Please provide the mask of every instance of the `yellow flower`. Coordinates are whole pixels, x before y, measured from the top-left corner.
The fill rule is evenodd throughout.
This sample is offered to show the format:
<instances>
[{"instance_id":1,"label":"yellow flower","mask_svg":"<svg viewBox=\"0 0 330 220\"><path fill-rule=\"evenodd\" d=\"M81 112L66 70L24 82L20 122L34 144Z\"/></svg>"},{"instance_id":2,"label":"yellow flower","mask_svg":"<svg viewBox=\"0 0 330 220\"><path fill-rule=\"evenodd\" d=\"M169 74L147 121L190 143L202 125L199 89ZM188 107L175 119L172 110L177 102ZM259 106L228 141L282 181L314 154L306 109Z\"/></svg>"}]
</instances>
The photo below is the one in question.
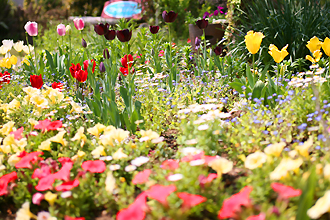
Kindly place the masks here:
<instances>
[{"instance_id":1,"label":"yellow flower","mask_svg":"<svg viewBox=\"0 0 330 220\"><path fill-rule=\"evenodd\" d=\"M107 145L114 146L114 144L121 144L129 135L129 131L126 131L122 129L114 129L104 134L100 137L100 143L105 146Z\"/></svg>"},{"instance_id":2,"label":"yellow flower","mask_svg":"<svg viewBox=\"0 0 330 220\"><path fill-rule=\"evenodd\" d=\"M270 179L273 180L279 180L284 178L289 175L288 174L289 171L297 171L300 166L301 166L303 162L304 161L300 158L293 160L289 158L285 158L284 160L283 158L279 165L275 168L275 170L270 173Z\"/></svg>"},{"instance_id":3,"label":"yellow flower","mask_svg":"<svg viewBox=\"0 0 330 220\"><path fill-rule=\"evenodd\" d=\"M64 94L57 89L51 89L48 95L48 98L51 100L52 104L57 104L61 102L64 98Z\"/></svg>"},{"instance_id":4,"label":"yellow flower","mask_svg":"<svg viewBox=\"0 0 330 220\"><path fill-rule=\"evenodd\" d=\"M11 65L16 65L17 63L17 57L14 55L12 55L9 59L11 63Z\"/></svg>"},{"instance_id":5,"label":"yellow flower","mask_svg":"<svg viewBox=\"0 0 330 220\"><path fill-rule=\"evenodd\" d=\"M67 140L63 139L63 137L66 132L67 131L62 131L60 132L56 135L54 136L49 139L51 142L54 142L62 144L64 146L66 145L66 141Z\"/></svg>"},{"instance_id":6,"label":"yellow flower","mask_svg":"<svg viewBox=\"0 0 330 220\"><path fill-rule=\"evenodd\" d=\"M29 118L28 121L33 127L39 123L37 120Z\"/></svg>"},{"instance_id":7,"label":"yellow flower","mask_svg":"<svg viewBox=\"0 0 330 220\"><path fill-rule=\"evenodd\" d=\"M9 103L9 108L14 109L15 108L19 108L20 106L20 102L18 100L14 99Z\"/></svg>"},{"instance_id":8,"label":"yellow flower","mask_svg":"<svg viewBox=\"0 0 330 220\"><path fill-rule=\"evenodd\" d=\"M49 206L53 206L57 198L57 194L53 194L52 192L48 191L44 196L45 200L51 205Z\"/></svg>"},{"instance_id":9,"label":"yellow flower","mask_svg":"<svg viewBox=\"0 0 330 220\"><path fill-rule=\"evenodd\" d=\"M268 52L273 58L276 63L278 63L282 62L285 57L289 54L287 51L288 45L287 45L281 49L281 51L279 51L279 50L275 45L271 44L269 47L269 52Z\"/></svg>"},{"instance_id":10,"label":"yellow flower","mask_svg":"<svg viewBox=\"0 0 330 220\"><path fill-rule=\"evenodd\" d=\"M146 130L148 131L141 130L140 132L142 137L140 138L140 142L142 142L154 139L159 138L159 134L151 130Z\"/></svg>"},{"instance_id":11,"label":"yellow flower","mask_svg":"<svg viewBox=\"0 0 330 220\"><path fill-rule=\"evenodd\" d=\"M311 51L309 52L313 53L317 50L320 50L322 45L322 43L323 42L319 41L319 39L315 36L309 40L306 46L307 46L307 48Z\"/></svg>"},{"instance_id":12,"label":"yellow flower","mask_svg":"<svg viewBox=\"0 0 330 220\"><path fill-rule=\"evenodd\" d=\"M38 149L47 151L51 151L51 146L50 148L51 144L51 141L48 139L44 141L38 146Z\"/></svg>"},{"instance_id":13,"label":"yellow flower","mask_svg":"<svg viewBox=\"0 0 330 220\"><path fill-rule=\"evenodd\" d=\"M79 104L74 102L73 100L71 103L70 101L70 103L72 107L72 111L71 109L70 113L74 112L75 113L83 113L83 109Z\"/></svg>"},{"instance_id":14,"label":"yellow flower","mask_svg":"<svg viewBox=\"0 0 330 220\"><path fill-rule=\"evenodd\" d=\"M309 149L313 144L313 139L311 136L303 145L299 145L295 147L295 150L302 156L307 158L308 156L309 158Z\"/></svg>"},{"instance_id":15,"label":"yellow flower","mask_svg":"<svg viewBox=\"0 0 330 220\"><path fill-rule=\"evenodd\" d=\"M11 48L7 47L3 45L1 46L0 47L0 54L4 55L8 52L9 52Z\"/></svg>"},{"instance_id":16,"label":"yellow flower","mask_svg":"<svg viewBox=\"0 0 330 220\"><path fill-rule=\"evenodd\" d=\"M330 57L330 40L327 36L322 44L322 48L325 54Z\"/></svg>"},{"instance_id":17,"label":"yellow flower","mask_svg":"<svg viewBox=\"0 0 330 220\"><path fill-rule=\"evenodd\" d=\"M123 152L123 148L119 148L113 155L114 156L112 156L114 160L118 160L121 159L126 158L129 156L127 155Z\"/></svg>"},{"instance_id":18,"label":"yellow flower","mask_svg":"<svg viewBox=\"0 0 330 220\"><path fill-rule=\"evenodd\" d=\"M229 172L233 169L233 162L230 161L222 157L220 157L218 158L213 160L207 165L210 166L213 170L217 171L219 177L223 174L225 174Z\"/></svg>"},{"instance_id":19,"label":"yellow flower","mask_svg":"<svg viewBox=\"0 0 330 220\"><path fill-rule=\"evenodd\" d=\"M30 98L36 95L40 95L41 94L40 90L32 87L26 87L24 88L23 89L23 90Z\"/></svg>"},{"instance_id":20,"label":"yellow flower","mask_svg":"<svg viewBox=\"0 0 330 220\"><path fill-rule=\"evenodd\" d=\"M24 53L29 54L29 53L34 51L34 47L32 45L26 46L28 45L24 45L22 49L23 49Z\"/></svg>"},{"instance_id":21,"label":"yellow flower","mask_svg":"<svg viewBox=\"0 0 330 220\"><path fill-rule=\"evenodd\" d=\"M23 41L19 41L13 44L14 49L18 52L21 52L23 50L24 42Z\"/></svg>"},{"instance_id":22,"label":"yellow flower","mask_svg":"<svg viewBox=\"0 0 330 220\"><path fill-rule=\"evenodd\" d=\"M31 214L30 208L30 204L29 202L25 202L19 210L17 211L16 216L16 220L30 220L30 218L32 218L37 219L37 215L36 217L32 212Z\"/></svg>"},{"instance_id":23,"label":"yellow flower","mask_svg":"<svg viewBox=\"0 0 330 220\"><path fill-rule=\"evenodd\" d=\"M251 54L256 54L258 51L260 47L262 40L265 36L260 32L255 32L251 30L252 31L249 31L245 37L245 40L246 46L248 50Z\"/></svg>"},{"instance_id":24,"label":"yellow flower","mask_svg":"<svg viewBox=\"0 0 330 220\"><path fill-rule=\"evenodd\" d=\"M256 152L247 156L245 162L245 167L251 170L262 166L262 164L266 162L267 158L267 155L264 153L260 152Z\"/></svg>"},{"instance_id":25,"label":"yellow flower","mask_svg":"<svg viewBox=\"0 0 330 220\"><path fill-rule=\"evenodd\" d=\"M37 108L47 108L48 106L48 100L41 95L37 95L33 96L30 100L32 104L33 103Z\"/></svg>"},{"instance_id":26,"label":"yellow flower","mask_svg":"<svg viewBox=\"0 0 330 220\"><path fill-rule=\"evenodd\" d=\"M319 218L324 214L328 212L329 212L330 208L330 190L329 190L327 191L326 191L325 195L317 200L314 206L310 208L307 212L307 214L310 218L314 219L318 219Z\"/></svg>"},{"instance_id":27,"label":"yellow flower","mask_svg":"<svg viewBox=\"0 0 330 220\"><path fill-rule=\"evenodd\" d=\"M23 64L25 63L26 64L29 66L30 66L30 62L25 58L20 62Z\"/></svg>"},{"instance_id":28,"label":"yellow flower","mask_svg":"<svg viewBox=\"0 0 330 220\"><path fill-rule=\"evenodd\" d=\"M71 141L79 141L81 140L85 141L86 140L86 136L84 134L84 127L80 127L77 131L77 132L73 138L72 137Z\"/></svg>"},{"instance_id":29,"label":"yellow flower","mask_svg":"<svg viewBox=\"0 0 330 220\"><path fill-rule=\"evenodd\" d=\"M272 155L276 157L279 157L282 151L286 144L284 143L286 142L279 142L281 143L277 143L267 146L264 150L264 152L268 155Z\"/></svg>"},{"instance_id":30,"label":"yellow flower","mask_svg":"<svg viewBox=\"0 0 330 220\"><path fill-rule=\"evenodd\" d=\"M77 154L78 157L81 158L85 156L87 154L83 151L79 150Z\"/></svg>"},{"instance_id":31,"label":"yellow flower","mask_svg":"<svg viewBox=\"0 0 330 220\"><path fill-rule=\"evenodd\" d=\"M13 129L15 122L11 121L8 122L2 126L1 130L0 128L0 133L4 135L8 135L9 133L13 131Z\"/></svg>"},{"instance_id":32,"label":"yellow flower","mask_svg":"<svg viewBox=\"0 0 330 220\"><path fill-rule=\"evenodd\" d=\"M91 153L94 158L99 158L101 156L106 156L106 154L104 150L104 147L103 146L99 146L95 148Z\"/></svg>"},{"instance_id":33,"label":"yellow flower","mask_svg":"<svg viewBox=\"0 0 330 220\"><path fill-rule=\"evenodd\" d=\"M8 162L9 165L14 166L19 162L21 158L17 156L21 153L15 153L17 154L13 154L13 155L9 157Z\"/></svg>"},{"instance_id":34,"label":"yellow flower","mask_svg":"<svg viewBox=\"0 0 330 220\"><path fill-rule=\"evenodd\" d=\"M102 124L98 123L93 127L87 129L87 131L91 134L97 137L99 137L100 133L107 127Z\"/></svg>"},{"instance_id":35,"label":"yellow flower","mask_svg":"<svg viewBox=\"0 0 330 220\"><path fill-rule=\"evenodd\" d=\"M315 50L313 53L313 57L309 56L311 55L306 55L306 56L305 58L311 62L313 63L317 63L320 59L322 56L322 52L319 50Z\"/></svg>"},{"instance_id":36,"label":"yellow flower","mask_svg":"<svg viewBox=\"0 0 330 220\"><path fill-rule=\"evenodd\" d=\"M2 58L4 59L0 60L0 67L6 68L10 69L11 67L11 62L9 58Z\"/></svg>"},{"instance_id":37,"label":"yellow flower","mask_svg":"<svg viewBox=\"0 0 330 220\"><path fill-rule=\"evenodd\" d=\"M107 175L105 182L105 189L108 193L112 195L112 194L116 188L116 180L113 175L111 171L109 171L108 170Z\"/></svg>"},{"instance_id":38,"label":"yellow flower","mask_svg":"<svg viewBox=\"0 0 330 220\"><path fill-rule=\"evenodd\" d=\"M330 179L330 164L326 164L323 169L323 174L325 178Z\"/></svg>"},{"instance_id":39,"label":"yellow flower","mask_svg":"<svg viewBox=\"0 0 330 220\"><path fill-rule=\"evenodd\" d=\"M114 126L110 125L111 126L107 126L104 130L104 132L103 130L105 136L107 134L114 130L116 130L116 128Z\"/></svg>"}]
</instances>

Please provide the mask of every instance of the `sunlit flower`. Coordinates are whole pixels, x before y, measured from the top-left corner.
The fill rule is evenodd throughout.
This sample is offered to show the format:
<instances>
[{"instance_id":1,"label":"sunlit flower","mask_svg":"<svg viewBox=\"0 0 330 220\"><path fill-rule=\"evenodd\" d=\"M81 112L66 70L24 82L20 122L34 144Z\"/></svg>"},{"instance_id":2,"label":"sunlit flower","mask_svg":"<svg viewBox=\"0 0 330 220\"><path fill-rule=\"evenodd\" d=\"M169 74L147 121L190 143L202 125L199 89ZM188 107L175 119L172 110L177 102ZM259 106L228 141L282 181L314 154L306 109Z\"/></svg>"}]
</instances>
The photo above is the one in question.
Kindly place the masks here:
<instances>
[{"instance_id":1,"label":"sunlit flower","mask_svg":"<svg viewBox=\"0 0 330 220\"><path fill-rule=\"evenodd\" d=\"M138 157L131 161L131 164L136 166L138 167L148 162L149 160L149 158L144 156L139 156L141 157Z\"/></svg>"},{"instance_id":2,"label":"sunlit flower","mask_svg":"<svg viewBox=\"0 0 330 220\"><path fill-rule=\"evenodd\" d=\"M309 149L313 144L313 139L311 136L303 145L299 145L295 147L295 149L298 153L304 157L307 157L305 158L309 157Z\"/></svg>"},{"instance_id":3,"label":"sunlit flower","mask_svg":"<svg viewBox=\"0 0 330 220\"><path fill-rule=\"evenodd\" d=\"M104 147L103 146L99 146L95 148L91 153L94 159L95 158L99 158L101 156L106 156L106 154L104 150Z\"/></svg>"},{"instance_id":4,"label":"sunlit flower","mask_svg":"<svg viewBox=\"0 0 330 220\"><path fill-rule=\"evenodd\" d=\"M256 152L247 156L245 160L245 167L251 170L262 166L262 164L266 162L267 158L266 154L261 152Z\"/></svg>"},{"instance_id":5,"label":"sunlit flower","mask_svg":"<svg viewBox=\"0 0 330 220\"><path fill-rule=\"evenodd\" d=\"M313 53L317 50L320 50L322 45L322 42L315 36L309 40L306 46L310 51L312 53Z\"/></svg>"},{"instance_id":6,"label":"sunlit flower","mask_svg":"<svg viewBox=\"0 0 330 220\"><path fill-rule=\"evenodd\" d=\"M159 138L159 137L158 133L155 132L151 130L144 131L146 130L142 130L140 131L141 135L140 142L142 142L154 139Z\"/></svg>"},{"instance_id":7,"label":"sunlit flower","mask_svg":"<svg viewBox=\"0 0 330 220\"><path fill-rule=\"evenodd\" d=\"M220 157L218 158L213 160L208 164L213 170L217 171L218 175L219 176L220 176L229 172L233 169L233 162L230 161L222 157Z\"/></svg>"},{"instance_id":8,"label":"sunlit flower","mask_svg":"<svg viewBox=\"0 0 330 220\"><path fill-rule=\"evenodd\" d=\"M319 50L315 50L313 53L313 57L309 56L311 55L306 55L306 59L313 63L315 63L319 62L319 61L322 56L322 52Z\"/></svg>"},{"instance_id":9,"label":"sunlit flower","mask_svg":"<svg viewBox=\"0 0 330 220\"><path fill-rule=\"evenodd\" d=\"M283 158L279 165L275 168L275 170L270 173L270 179L273 180L279 180L286 177L289 173L287 172L291 171L295 171L302 165L303 161L301 158L295 159L295 160L287 158L284 159Z\"/></svg>"},{"instance_id":10,"label":"sunlit flower","mask_svg":"<svg viewBox=\"0 0 330 220\"><path fill-rule=\"evenodd\" d=\"M252 31L249 31L245 37L245 41L247 49L248 49L251 54L256 54L259 50L262 40L265 36L260 32L255 32L251 30Z\"/></svg>"},{"instance_id":11,"label":"sunlit flower","mask_svg":"<svg viewBox=\"0 0 330 220\"><path fill-rule=\"evenodd\" d=\"M16 214L16 220L30 220L30 218L32 218L36 219L38 217L36 216L32 213L31 214L30 208L30 204L29 202L25 202L25 204L24 202L21 208L20 208Z\"/></svg>"},{"instance_id":12,"label":"sunlit flower","mask_svg":"<svg viewBox=\"0 0 330 220\"><path fill-rule=\"evenodd\" d=\"M24 42L25 41L19 41L13 44L14 49L18 52L21 52L23 50Z\"/></svg>"},{"instance_id":13,"label":"sunlit flower","mask_svg":"<svg viewBox=\"0 0 330 220\"><path fill-rule=\"evenodd\" d=\"M45 200L51 205L49 206L53 206L57 198L57 194L53 193L49 191L44 195Z\"/></svg>"},{"instance_id":14,"label":"sunlit flower","mask_svg":"<svg viewBox=\"0 0 330 220\"><path fill-rule=\"evenodd\" d=\"M41 143L38 147L38 149L47 151L51 151L50 144L51 146L51 141L48 139L42 142Z\"/></svg>"},{"instance_id":15,"label":"sunlit flower","mask_svg":"<svg viewBox=\"0 0 330 220\"><path fill-rule=\"evenodd\" d=\"M15 123L16 122L10 121L8 122L2 126L1 130L0 128L0 133L4 135L8 135L11 131L12 133Z\"/></svg>"},{"instance_id":16,"label":"sunlit flower","mask_svg":"<svg viewBox=\"0 0 330 220\"><path fill-rule=\"evenodd\" d=\"M281 153L282 152L284 147L286 146L286 143L284 142L280 142L278 143L272 144L268 146L264 149L264 151L267 155L271 155L277 157L279 157Z\"/></svg>"},{"instance_id":17,"label":"sunlit flower","mask_svg":"<svg viewBox=\"0 0 330 220\"><path fill-rule=\"evenodd\" d=\"M49 107L48 104L48 100L41 95L37 95L33 96L30 100L32 104L33 103L36 107L37 108L45 108Z\"/></svg>"},{"instance_id":18,"label":"sunlit flower","mask_svg":"<svg viewBox=\"0 0 330 220\"><path fill-rule=\"evenodd\" d=\"M87 129L87 131L91 134L97 137L99 137L100 133L107 127L102 124L98 123L93 127Z\"/></svg>"},{"instance_id":19,"label":"sunlit flower","mask_svg":"<svg viewBox=\"0 0 330 220\"><path fill-rule=\"evenodd\" d=\"M321 217L324 214L328 212L329 212L330 208L330 190L329 190L327 191L326 191L325 195L317 200L314 206L313 206L307 211L307 215L311 218L313 219L317 219Z\"/></svg>"},{"instance_id":20,"label":"sunlit flower","mask_svg":"<svg viewBox=\"0 0 330 220\"><path fill-rule=\"evenodd\" d=\"M123 148L119 148L112 156L114 160L118 160L123 159L128 157L128 155L127 155L123 152Z\"/></svg>"},{"instance_id":21,"label":"sunlit flower","mask_svg":"<svg viewBox=\"0 0 330 220\"><path fill-rule=\"evenodd\" d=\"M288 45L287 45L281 49L281 51L279 51L279 50L275 45L271 44L269 47L269 52L268 52L273 58L276 63L278 63L282 62L282 61L289 53L287 51Z\"/></svg>"},{"instance_id":22,"label":"sunlit flower","mask_svg":"<svg viewBox=\"0 0 330 220\"><path fill-rule=\"evenodd\" d=\"M64 147L66 144L66 140L63 138L66 132L67 131L62 131L60 132L56 135L50 138L49 140L52 142L54 142L62 144Z\"/></svg>"},{"instance_id":23,"label":"sunlit flower","mask_svg":"<svg viewBox=\"0 0 330 220\"><path fill-rule=\"evenodd\" d=\"M108 173L107 171L107 176L105 182L105 190L110 194L112 194L116 188L116 180L113 175L111 171L109 171Z\"/></svg>"}]
</instances>

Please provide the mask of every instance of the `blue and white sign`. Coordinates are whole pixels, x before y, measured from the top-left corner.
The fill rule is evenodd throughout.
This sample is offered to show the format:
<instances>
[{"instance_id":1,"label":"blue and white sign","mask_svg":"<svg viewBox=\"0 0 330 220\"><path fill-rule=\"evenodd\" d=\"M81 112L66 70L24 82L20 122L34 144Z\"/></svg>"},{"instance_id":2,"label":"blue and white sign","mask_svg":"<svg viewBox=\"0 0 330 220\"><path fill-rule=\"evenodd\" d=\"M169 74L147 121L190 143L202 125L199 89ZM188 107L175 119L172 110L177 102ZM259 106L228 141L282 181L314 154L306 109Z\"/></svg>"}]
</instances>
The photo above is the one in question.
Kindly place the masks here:
<instances>
[{"instance_id":1,"label":"blue and white sign","mask_svg":"<svg viewBox=\"0 0 330 220\"><path fill-rule=\"evenodd\" d=\"M138 3L133 1L116 1L118 2L113 2L104 7L104 11L103 11L107 16L115 18L130 18L141 13L141 8L140 8Z\"/></svg>"}]
</instances>

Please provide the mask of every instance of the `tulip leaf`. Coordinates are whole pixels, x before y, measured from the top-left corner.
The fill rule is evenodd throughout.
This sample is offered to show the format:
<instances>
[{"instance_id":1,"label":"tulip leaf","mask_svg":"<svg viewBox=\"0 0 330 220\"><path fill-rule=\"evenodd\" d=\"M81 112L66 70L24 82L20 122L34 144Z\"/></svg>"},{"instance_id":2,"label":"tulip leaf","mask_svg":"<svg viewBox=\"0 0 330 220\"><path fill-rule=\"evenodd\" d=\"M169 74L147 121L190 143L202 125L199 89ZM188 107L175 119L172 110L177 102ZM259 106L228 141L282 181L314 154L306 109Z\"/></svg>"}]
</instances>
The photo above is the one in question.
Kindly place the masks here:
<instances>
[{"instance_id":1,"label":"tulip leaf","mask_svg":"<svg viewBox=\"0 0 330 220\"><path fill-rule=\"evenodd\" d=\"M261 82L263 81L258 80L255 85L252 92L252 99L257 98L259 99L261 97L263 88L265 87L265 83Z\"/></svg>"},{"instance_id":2,"label":"tulip leaf","mask_svg":"<svg viewBox=\"0 0 330 220\"><path fill-rule=\"evenodd\" d=\"M127 90L123 87L120 87L120 93L122 98L123 98L126 108L127 109L131 108L130 107L130 103L129 102L128 94Z\"/></svg>"},{"instance_id":3,"label":"tulip leaf","mask_svg":"<svg viewBox=\"0 0 330 220\"><path fill-rule=\"evenodd\" d=\"M249 87L252 88L254 87L254 79L251 72L250 68L248 64L246 64L246 75L249 83Z\"/></svg>"},{"instance_id":4,"label":"tulip leaf","mask_svg":"<svg viewBox=\"0 0 330 220\"><path fill-rule=\"evenodd\" d=\"M54 73L56 71L55 66L53 61L53 57L52 56L48 50L45 50L46 54L47 62L51 69L51 73L52 72Z\"/></svg>"},{"instance_id":5,"label":"tulip leaf","mask_svg":"<svg viewBox=\"0 0 330 220\"><path fill-rule=\"evenodd\" d=\"M228 83L228 85L235 89L235 90L241 94L243 93L242 86L244 86L242 83L238 82L230 82L232 83Z\"/></svg>"},{"instance_id":6,"label":"tulip leaf","mask_svg":"<svg viewBox=\"0 0 330 220\"><path fill-rule=\"evenodd\" d=\"M304 186L302 193L301 197L300 195L299 203L297 211L296 219L303 220L310 220L310 219L307 214L307 211L313 204L314 193L317 181L315 167L313 166L310 170L310 174Z\"/></svg>"}]
</instances>

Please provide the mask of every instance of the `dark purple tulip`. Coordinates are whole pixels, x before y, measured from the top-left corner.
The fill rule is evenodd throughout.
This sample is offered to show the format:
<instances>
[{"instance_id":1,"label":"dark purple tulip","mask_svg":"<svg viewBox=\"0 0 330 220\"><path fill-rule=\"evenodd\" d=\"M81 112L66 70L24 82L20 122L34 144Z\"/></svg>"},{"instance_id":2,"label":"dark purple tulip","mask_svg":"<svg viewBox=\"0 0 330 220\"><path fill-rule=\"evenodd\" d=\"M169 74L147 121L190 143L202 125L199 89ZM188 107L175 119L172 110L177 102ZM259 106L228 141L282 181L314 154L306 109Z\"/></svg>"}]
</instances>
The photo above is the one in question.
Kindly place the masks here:
<instances>
[{"instance_id":1,"label":"dark purple tulip","mask_svg":"<svg viewBox=\"0 0 330 220\"><path fill-rule=\"evenodd\" d=\"M114 30L107 30L109 31L105 34L104 35L107 40L111 40L115 39L116 35L116 31Z\"/></svg>"},{"instance_id":2,"label":"dark purple tulip","mask_svg":"<svg viewBox=\"0 0 330 220\"><path fill-rule=\"evenodd\" d=\"M205 12L203 16L204 19L210 16L210 13L209 12Z\"/></svg>"},{"instance_id":3,"label":"dark purple tulip","mask_svg":"<svg viewBox=\"0 0 330 220\"><path fill-rule=\"evenodd\" d=\"M106 70L103 62L100 62L99 68L101 73L105 72Z\"/></svg>"},{"instance_id":4,"label":"dark purple tulip","mask_svg":"<svg viewBox=\"0 0 330 220\"><path fill-rule=\"evenodd\" d=\"M203 19L196 21L196 25L201 29L205 29L208 25L208 20L204 19Z\"/></svg>"},{"instance_id":5,"label":"dark purple tulip","mask_svg":"<svg viewBox=\"0 0 330 220\"><path fill-rule=\"evenodd\" d=\"M123 30L117 31L117 38L122 42L127 42L131 39L132 33L132 31L127 30L129 29L125 29Z\"/></svg>"},{"instance_id":6,"label":"dark purple tulip","mask_svg":"<svg viewBox=\"0 0 330 220\"><path fill-rule=\"evenodd\" d=\"M103 54L104 59L109 59L110 58L110 54L108 49L106 49L108 48L104 49Z\"/></svg>"},{"instance_id":7,"label":"dark purple tulip","mask_svg":"<svg viewBox=\"0 0 330 220\"><path fill-rule=\"evenodd\" d=\"M108 23L102 24L104 23L99 23L101 24L94 25L94 31L99 35L104 35L108 33L109 29L109 25Z\"/></svg>"},{"instance_id":8,"label":"dark purple tulip","mask_svg":"<svg viewBox=\"0 0 330 220\"><path fill-rule=\"evenodd\" d=\"M222 47L218 46L217 45L214 49L214 53L219 56L220 55L222 54Z\"/></svg>"},{"instance_id":9,"label":"dark purple tulip","mask_svg":"<svg viewBox=\"0 0 330 220\"><path fill-rule=\"evenodd\" d=\"M82 47L86 48L87 46L87 45L86 41L82 38Z\"/></svg>"},{"instance_id":10,"label":"dark purple tulip","mask_svg":"<svg viewBox=\"0 0 330 220\"><path fill-rule=\"evenodd\" d=\"M174 22L177 17L178 13L173 12L175 11L166 12L168 11L163 11L162 16L165 22L169 23Z\"/></svg>"},{"instance_id":11,"label":"dark purple tulip","mask_svg":"<svg viewBox=\"0 0 330 220\"><path fill-rule=\"evenodd\" d=\"M151 33L153 34L157 34L159 30L159 26L150 26L149 28Z\"/></svg>"}]
</instances>

